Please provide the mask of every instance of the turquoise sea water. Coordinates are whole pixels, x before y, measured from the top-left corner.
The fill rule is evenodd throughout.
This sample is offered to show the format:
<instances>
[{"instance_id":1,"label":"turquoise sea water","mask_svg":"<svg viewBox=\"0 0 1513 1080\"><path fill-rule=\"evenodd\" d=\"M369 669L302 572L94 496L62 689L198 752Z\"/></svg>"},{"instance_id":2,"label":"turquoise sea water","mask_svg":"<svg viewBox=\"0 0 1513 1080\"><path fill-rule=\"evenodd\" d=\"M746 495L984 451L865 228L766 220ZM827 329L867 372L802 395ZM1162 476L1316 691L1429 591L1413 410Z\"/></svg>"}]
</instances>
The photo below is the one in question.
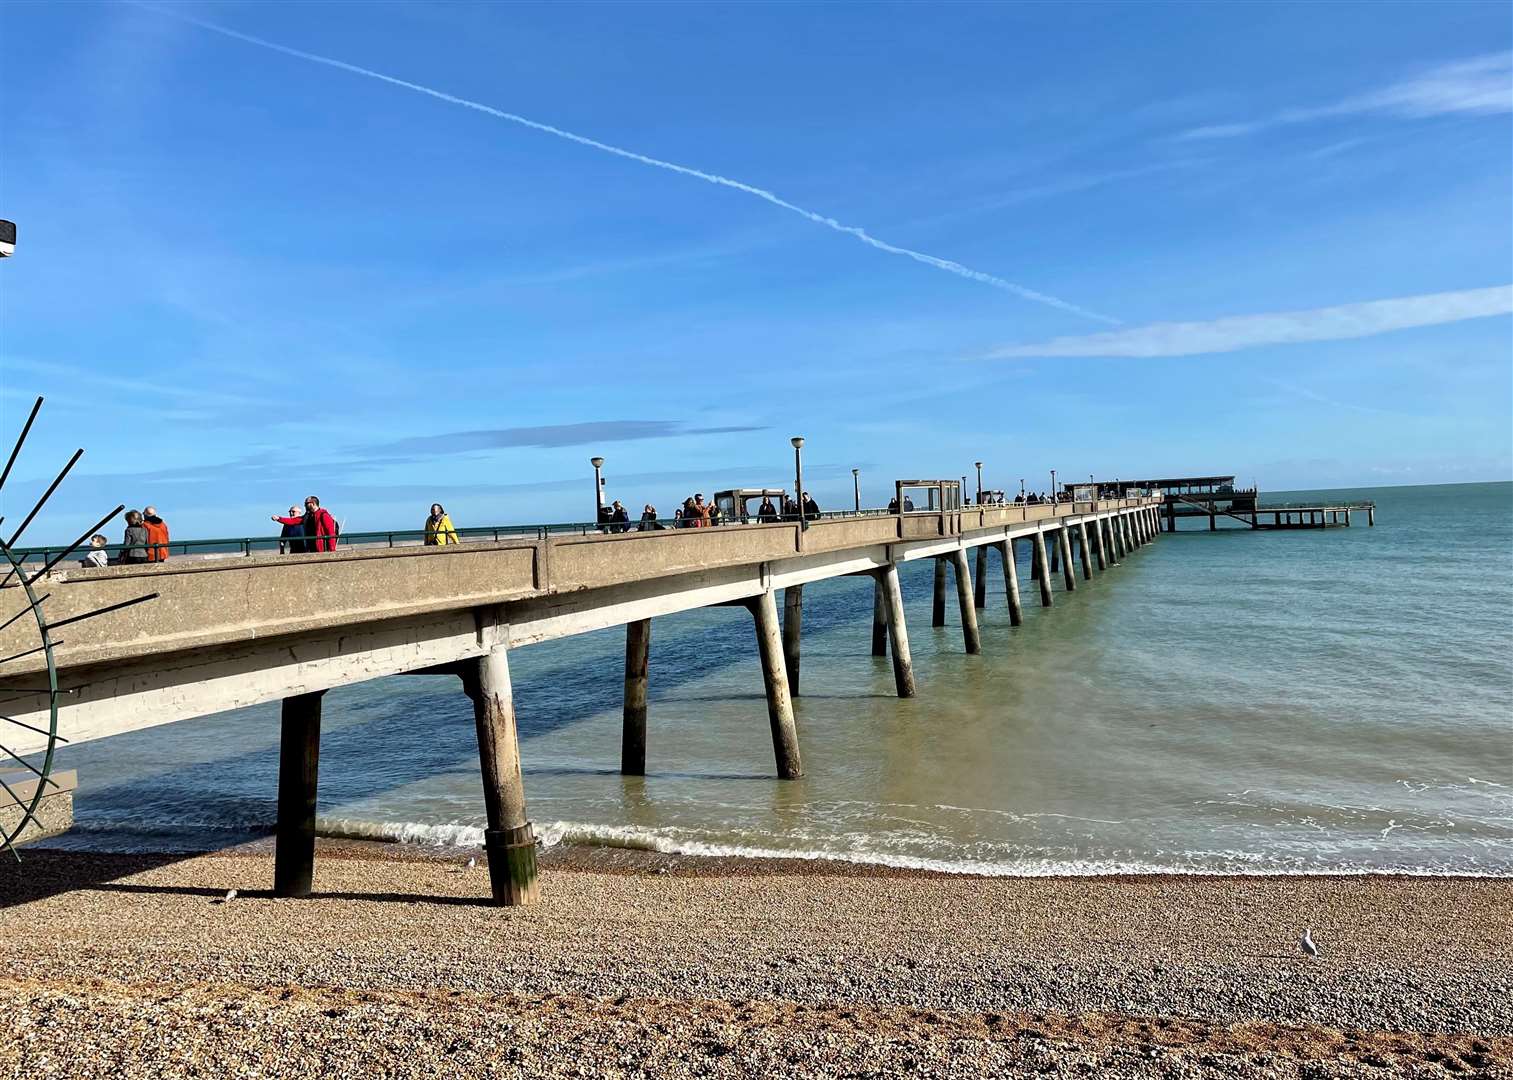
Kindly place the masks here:
<instances>
[{"instance_id":1,"label":"turquoise sea water","mask_svg":"<svg viewBox=\"0 0 1513 1080\"><path fill-rule=\"evenodd\" d=\"M1040 609L1021 544L1026 621L1011 629L996 558L991 562L982 657L965 656L953 603L945 629L929 627L931 566L925 560L902 570L920 696L898 701L887 660L870 657L871 582L849 578L806 587L800 725L805 777L776 781L750 615L724 608L658 619L653 626L647 777L618 775L622 629L522 649L511 655L530 815L544 838L693 852L773 853L1010 873L1127 871L1513 873L1513 483L1309 492L1306 498L1375 499L1377 527L1270 533L1192 523L1076 589ZM262 706L65 749L60 765L80 770L76 832L54 844L113 849L199 849L236 842L271 830L276 784L277 706ZM477 844L484 818L470 705L455 679L401 677L327 694L320 773L320 825L326 832ZM1284 491L1263 496L1270 503L1304 498Z\"/></svg>"}]
</instances>

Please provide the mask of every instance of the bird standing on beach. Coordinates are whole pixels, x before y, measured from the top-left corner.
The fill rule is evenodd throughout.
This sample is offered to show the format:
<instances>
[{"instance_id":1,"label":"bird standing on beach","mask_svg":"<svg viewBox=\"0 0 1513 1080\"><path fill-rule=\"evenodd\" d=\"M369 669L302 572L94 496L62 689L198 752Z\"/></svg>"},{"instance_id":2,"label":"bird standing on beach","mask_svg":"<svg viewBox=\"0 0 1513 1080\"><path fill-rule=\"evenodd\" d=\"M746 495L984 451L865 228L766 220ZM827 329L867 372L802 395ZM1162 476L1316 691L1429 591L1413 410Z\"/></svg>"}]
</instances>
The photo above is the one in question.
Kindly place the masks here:
<instances>
[{"instance_id":1,"label":"bird standing on beach","mask_svg":"<svg viewBox=\"0 0 1513 1080\"><path fill-rule=\"evenodd\" d=\"M1305 928L1299 940L1300 947L1307 956L1313 959L1318 959L1319 953L1316 945L1311 938L1311 929Z\"/></svg>"}]
</instances>

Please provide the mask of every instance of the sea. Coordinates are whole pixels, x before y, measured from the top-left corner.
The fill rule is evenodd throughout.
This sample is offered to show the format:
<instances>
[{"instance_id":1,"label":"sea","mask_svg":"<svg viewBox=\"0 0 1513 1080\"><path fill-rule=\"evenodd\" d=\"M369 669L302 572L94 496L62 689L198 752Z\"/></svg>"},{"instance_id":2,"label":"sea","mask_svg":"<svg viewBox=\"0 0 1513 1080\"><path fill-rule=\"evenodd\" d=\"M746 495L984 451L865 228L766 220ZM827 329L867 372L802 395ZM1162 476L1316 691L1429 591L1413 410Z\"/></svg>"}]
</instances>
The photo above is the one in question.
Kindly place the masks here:
<instances>
[{"instance_id":1,"label":"sea","mask_svg":"<svg viewBox=\"0 0 1513 1080\"><path fill-rule=\"evenodd\" d=\"M952 593L945 628L930 628L930 560L901 568L919 696L896 698L888 659L870 656L872 583L842 578L805 587L801 692L796 704L804 777L777 780L751 616L735 607L657 618L652 629L646 777L619 775L624 629L526 647L510 654L529 813L544 844L608 845L673 853L796 857L1000 875L1079 875L1117 873L1513 875L1513 483L1265 493L1262 503L1374 500L1376 527L1357 512L1350 528L1271 532L1193 519L1067 594L1057 577L1053 608L1041 608L1020 544L1025 619L1011 627L998 557L991 558L980 656L967 656ZM79 770L75 830L50 846L111 851L219 850L272 832L280 716L274 703L63 748L58 767ZM317 826L323 834L449 846L480 845L484 812L471 707L454 678L394 677L334 690L325 696Z\"/></svg>"}]
</instances>

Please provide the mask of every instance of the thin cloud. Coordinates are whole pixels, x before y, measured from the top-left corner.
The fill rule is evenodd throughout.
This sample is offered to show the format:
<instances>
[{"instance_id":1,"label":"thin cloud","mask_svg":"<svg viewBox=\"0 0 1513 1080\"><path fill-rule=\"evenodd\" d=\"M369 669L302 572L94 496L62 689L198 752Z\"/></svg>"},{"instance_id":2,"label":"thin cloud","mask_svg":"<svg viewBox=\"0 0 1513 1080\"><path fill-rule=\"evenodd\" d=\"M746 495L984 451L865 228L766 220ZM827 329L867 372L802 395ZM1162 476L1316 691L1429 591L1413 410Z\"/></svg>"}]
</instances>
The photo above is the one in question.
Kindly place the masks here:
<instances>
[{"instance_id":1,"label":"thin cloud","mask_svg":"<svg viewBox=\"0 0 1513 1080\"><path fill-rule=\"evenodd\" d=\"M136 0L130 0L136 6L257 47L385 83L472 110L605 153L737 191L766 202L822 226L851 237L881 252L901 256L959 277L985 284L1026 299L1095 321L1120 326L1120 320L1093 312L1058 298L947 259L892 244L872 236L861 227L851 225L783 199L771 191L715 173L653 157L471 100L330 57L290 47L179 12L162 9Z\"/></svg>"},{"instance_id":2,"label":"thin cloud","mask_svg":"<svg viewBox=\"0 0 1513 1080\"><path fill-rule=\"evenodd\" d=\"M1319 107L1288 109L1260 119L1195 127L1180 134L1179 139L1231 138L1274 127L1350 115L1379 114L1415 119L1454 114L1490 115L1513 112L1513 52L1499 52L1447 63L1371 92Z\"/></svg>"},{"instance_id":3,"label":"thin cloud","mask_svg":"<svg viewBox=\"0 0 1513 1080\"><path fill-rule=\"evenodd\" d=\"M688 427L676 421L654 420L616 420L569 424L474 430L407 438L361 449L362 460L370 460L373 454L419 455L428 456L515 447L550 448L683 436L737 433L765 430L762 426Z\"/></svg>"},{"instance_id":4,"label":"thin cloud","mask_svg":"<svg viewBox=\"0 0 1513 1080\"><path fill-rule=\"evenodd\" d=\"M1397 298L1316 309L1226 317L1204 322L1162 323L1091 335L1060 337L1042 343L1006 346L988 353L986 359L1062 357L1116 357L1139 358L1186 356L1230 352L1258 346L1360 338L1399 330L1513 313L1513 284L1486 288Z\"/></svg>"}]
</instances>

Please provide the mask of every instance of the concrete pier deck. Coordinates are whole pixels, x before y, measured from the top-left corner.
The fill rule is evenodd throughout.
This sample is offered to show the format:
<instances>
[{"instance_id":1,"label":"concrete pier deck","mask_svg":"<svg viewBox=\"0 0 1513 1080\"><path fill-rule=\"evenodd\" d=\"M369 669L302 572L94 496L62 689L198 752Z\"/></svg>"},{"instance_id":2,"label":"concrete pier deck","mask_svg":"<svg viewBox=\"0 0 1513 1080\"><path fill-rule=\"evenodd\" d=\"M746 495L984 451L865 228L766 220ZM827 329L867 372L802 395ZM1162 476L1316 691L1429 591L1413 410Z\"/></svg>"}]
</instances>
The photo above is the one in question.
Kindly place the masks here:
<instances>
[{"instance_id":1,"label":"concrete pier deck","mask_svg":"<svg viewBox=\"0 0 1513 1080\"><path fill-rule=\"evenodd\" d=\"M930 557L952 564L968 653L979 652L969 549L999 550L1011 588L1013 544L1031 541L1043 605L1053 600L1047 551L1059 558L1063 588L1076 588L1071 551L1091 534L1116 554L1107 569L1159 535L1158 497L848 515L811 521L660 531L550 535L432 547L349 547L317 554L266 554L89 569L58 567L33 579L53 626L59 735L75 743L279 699L284 702L276 892L300 896L309 892L322 693L330 688L402 673L455 676L475 703L495 897L500 903L528 903L536 896L534 842L525 810L507 656L511 650L571 635L627 624L627 767L645 769L645 651L654 617L705 607L744 607L755 623L778 777L803 774L788 678L799 657L798 591L805 583L853 574L874 577L899 696L916 694L897 566ZM46 689L47 658L25 613L26 595L14 580L0 591L0 655L10 656L0 688L7 716L21 724L5 731L5 748L21 756L46 748L52 700ZM785 636L777 612L786 607L794 629ZM780 606L777 590L796 591Z\"/></svg>"}]
</instances>

